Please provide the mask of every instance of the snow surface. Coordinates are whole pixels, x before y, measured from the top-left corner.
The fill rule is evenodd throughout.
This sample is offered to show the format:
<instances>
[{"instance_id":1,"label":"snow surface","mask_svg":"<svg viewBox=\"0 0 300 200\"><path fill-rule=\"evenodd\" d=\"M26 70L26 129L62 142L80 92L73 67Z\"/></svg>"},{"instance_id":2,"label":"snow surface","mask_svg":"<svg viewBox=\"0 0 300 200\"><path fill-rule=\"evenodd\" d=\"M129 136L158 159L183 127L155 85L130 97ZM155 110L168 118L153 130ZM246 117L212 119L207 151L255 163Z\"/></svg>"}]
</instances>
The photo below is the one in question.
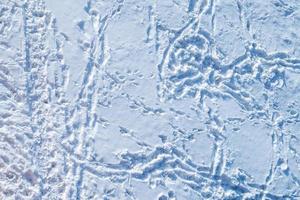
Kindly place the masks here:
<instances>
[{"instance_id":1,"label":"snow surface","mask_svg":"<svg viewBox=\"0 0 300 200\"><path fill-rule=\"evenodd\" d=\"M95 199L136 200L261 199L300 199L300 0L0 0L0 199L7 200L13 199L48 200L64 199L79 200Z\"/></svg>"}]
</instances>

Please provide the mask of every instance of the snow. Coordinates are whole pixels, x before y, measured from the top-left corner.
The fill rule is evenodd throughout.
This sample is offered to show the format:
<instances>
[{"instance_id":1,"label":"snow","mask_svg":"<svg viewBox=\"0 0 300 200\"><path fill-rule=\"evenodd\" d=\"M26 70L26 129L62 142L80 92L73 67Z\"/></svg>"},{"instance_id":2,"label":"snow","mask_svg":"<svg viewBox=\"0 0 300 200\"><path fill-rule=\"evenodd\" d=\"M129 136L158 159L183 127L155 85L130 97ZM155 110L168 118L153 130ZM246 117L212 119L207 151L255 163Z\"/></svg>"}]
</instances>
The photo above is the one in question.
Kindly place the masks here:
<instances>
[{"instance_id":1,"label":"snow","mask_svg":"<svg viewBox=\"0 0 300 200\"><path fill-rule=\"evenodd\" d=\"M106 199L127 200L240 199L300 199L300 186L300 80L300 0L225 0L75 0L0 0L0 199Z\"/></svg>"}]
</instances>

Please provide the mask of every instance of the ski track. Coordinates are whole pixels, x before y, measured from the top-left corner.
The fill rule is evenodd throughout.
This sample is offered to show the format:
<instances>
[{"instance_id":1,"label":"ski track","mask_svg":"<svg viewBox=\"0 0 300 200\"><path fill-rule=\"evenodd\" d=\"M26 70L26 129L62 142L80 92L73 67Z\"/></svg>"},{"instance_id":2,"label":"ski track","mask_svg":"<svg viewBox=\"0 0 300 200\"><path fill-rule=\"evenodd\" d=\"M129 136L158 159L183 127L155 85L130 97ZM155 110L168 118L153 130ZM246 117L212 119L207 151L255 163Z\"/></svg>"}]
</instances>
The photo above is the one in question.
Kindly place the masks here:
<instances>
[{"instance_id":1,"label":"ski track","mask_svg":"<svg viewBox=\"0 0 300 200\"><path fill-rule=\"evenodd\" d=\"M300 141L299 128L300 70L299 35L297 31L300 4L296 1L271 0L266 2L242 0L223 1L219 0L153 1L119 0L109 1L93 0L75 1L29 0L0 0L0 199L156 199L160 200L207 199L300 199ZM281 29L284 40L280 41L276 35ZM273 32L264 30L266 26L278 28ZM283 30L292 33L287 36ZM265 42L272 41L268 47Z\"/></svg>"}]
</instances>

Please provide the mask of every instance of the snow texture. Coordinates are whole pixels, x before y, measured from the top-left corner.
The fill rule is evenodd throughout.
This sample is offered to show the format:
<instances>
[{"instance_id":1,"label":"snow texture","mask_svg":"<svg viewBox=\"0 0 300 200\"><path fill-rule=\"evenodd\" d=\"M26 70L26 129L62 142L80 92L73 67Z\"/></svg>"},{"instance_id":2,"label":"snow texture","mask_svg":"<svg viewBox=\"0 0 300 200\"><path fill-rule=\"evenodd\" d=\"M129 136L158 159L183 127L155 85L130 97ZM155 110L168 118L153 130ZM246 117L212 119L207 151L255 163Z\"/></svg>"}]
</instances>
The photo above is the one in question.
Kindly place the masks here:
<instances>
[{"instance_id":1,"label":"snow texture","mask_svg":"<svg viewBox=\"0 0 300 200\"><path fill-rule=\"evenodd\" d=\"M221 200L269 200L300 199L300 0L0 0L0 199L69 200L200 200L204 199Z\"/></svg>"}]
</instances>

